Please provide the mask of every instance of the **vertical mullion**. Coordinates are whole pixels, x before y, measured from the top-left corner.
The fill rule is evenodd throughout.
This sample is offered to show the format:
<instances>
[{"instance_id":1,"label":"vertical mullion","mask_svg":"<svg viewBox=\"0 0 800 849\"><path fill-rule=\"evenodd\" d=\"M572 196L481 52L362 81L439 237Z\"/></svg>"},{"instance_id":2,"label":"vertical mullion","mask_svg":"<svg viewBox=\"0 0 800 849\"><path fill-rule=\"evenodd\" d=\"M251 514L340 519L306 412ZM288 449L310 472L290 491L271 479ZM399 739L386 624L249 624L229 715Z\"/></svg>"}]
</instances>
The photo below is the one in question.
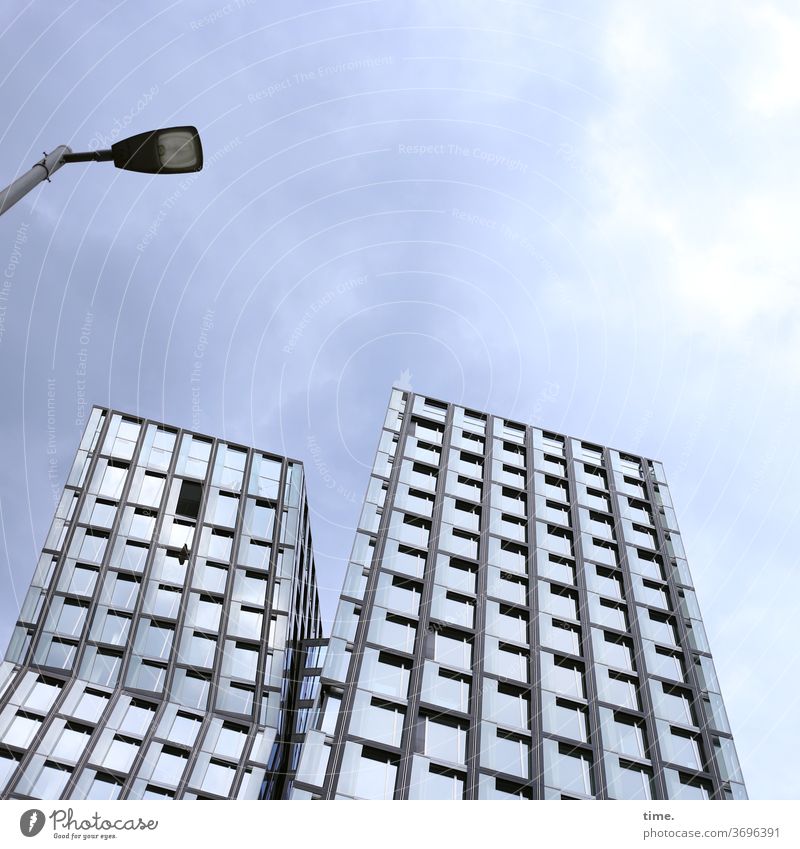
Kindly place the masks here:
<instances>
[{"instance_id":1,"label":"vertical mullion","mask_svg":"<svg viewBox=\"0 0 800 849\"><path fill-rule=\"evenodd\" d=\"M712 780L713 798L724 799L721 776L717 766L707 720L700 698L701 688L695 665L695 653L690 644L684 616L677 601L677 588L666 539L666 535L656 503L652 479L648 460L642 457L642 476L648 500L651 506L654 524L660 553L663 561L673 615L678 628L680 645L686 660L685 664L689 687L691 691L699 730L704 750L706 769ZM692 771L687 768L686 772Z\"/></svg>"},{"instance_id":2,"label":"vertical mullion","mask_svg":"<svg viewBox=\"0 0 800 849\"><path fill-rule=\"evenodd\" d=\"M405 722L401 740L402 753L395 797L407 800L410 789L415 731L418 725L422 678L425 660L425 644L431 637L430 612L441 529L449 450L450 450L453 409L448 403L443 435L434 505L432 513L427 555L425 563L413 662L410 679Z\"/></svg>"},{"instance_id":3,"label":"vertical mullion","mask_svg":"<svg viewBox=\"0 0 800 849\"><path fill-rule=\"evenodd\" d=\"M172 648L165 673L164 688L161 693L142 693L142 699L156 699L158 702L153 720L142 741L119 796L120 800L128 798L141 765L145 758L145 752L155 735L166 705L174 676L175 664L180 641L181 624L185 616L187 592L194 562L196 545L199 541L200 518L203 514L207 497L207 488L203 486L202 499L197 518L181 596L181 604L176 617ZM133 654L133 648L159 544L159 539L164 520L177 465L181 442L185 431L178 428L175 432L175 441L165 479L165 484L144 568L142 572L139 593L131 617L130 641L124 656L118 683L115 688L114 706L122 695L138 696L133 688L125 687L124 683ZM160 423L147 421L142 427L142 435L150 424L161 427ZM132 479L126 485L126 501ZM134 456L140 458L141 445ZM210 469L213 457L212 450L209 461ZM208 716L201 721L205 727ZM174 798L179 798L177 791Z\"/></svg>"},{"instance_id":4,"label":"vertical mullion","mask_svg":"<svg viewBox=\"0 0 800 849\"><path fill-rule=\"evenodd\" d=\"M374 605L374 597L388 533L389 525L401 469L406 439L409 429L415 395L410 392L404 394L406 403L398 436L394 458L388 479L388 486L378 528L375 534L375 545L363 598L361 613L353 640L353 649L343 690L338 722L321 795L325 800L333 798L336 792L356 690L362 663L367 634ZM380 437L368 480L367 487L374 475L375 461L380 451ZM381 435L384 429L381 425Z\"/></svg>"},{"instance_id":5,"label":"vertical mullion","mask_svg":"<svg viewBox=\"0 0 800 849\"><path fill-rule=\"evenodd\" d=\"M493 429L494 417L487 415L484 421L484 446L480 529L477 572L476 577L476 602L474 623L473 658L470 710L470 726L468 739L466 799L479 799L479 766L481 747L481 731L484 661L486 641L486 615L488 584L488 557L491 511L492 462L494 433ZM452 430L452 421L448 431Z\"/></svg>"},{"instance_id":6,"label":"vertical mullion","mask_svg":"<svg viewBox=\"0 0 800 849\"><path fill-rule=\"evenodd\" d=\"M531 427L526 427L525 440L526 461L527 465L526 484L528 523L528 554L527 558L530 662L530 708L531 756L530 761L532 792L533 799L544 799L543 736L543 721L540 641L539 628L538 573L538 551L536 537L536 526L534 454L533 431Z\"/></svg>"},{"instance_id":7,"label":"vertical mullion","mask_svg":"<svg viewBox=\"0 0 800 849\"><path fill-rule=\"evenodd\" d=\"M608 796L602 758L603 754L597 684L592 641L592 629L586 582L580 518L580 510L577 500L577 489L571 438L564 438L565 458L567 469L573 542L573 552L575 556L577 589L579 597L579 610L583 640L582 644L585 672L585 683L590 721L589 738L593 759L592 769L595 782L595 798L607 800ZM606 478L610 472L606 469Z\"/></svg>"},{"instance_id":8,"label":"vertical mullion","mask_svg":"<svg viewBox=\"0 0 800 849\"><path fill-rule=\"evenodd\" d=\"M609 471L608 475L609 497L614 525L625 596L627 600L630 633L634 644L634 655L639 683L639 695L644 713L644 720L648 741L648 753L651 761L656 790L656 799L668 799L667 795L663 761L661 757L654 712L649 683L650 681L645 660L644 644L638 620L638 606L633 590L632 576L618 500L619 495L609 449L603 448L604 463Z\"/></svg>"}]
</instances>

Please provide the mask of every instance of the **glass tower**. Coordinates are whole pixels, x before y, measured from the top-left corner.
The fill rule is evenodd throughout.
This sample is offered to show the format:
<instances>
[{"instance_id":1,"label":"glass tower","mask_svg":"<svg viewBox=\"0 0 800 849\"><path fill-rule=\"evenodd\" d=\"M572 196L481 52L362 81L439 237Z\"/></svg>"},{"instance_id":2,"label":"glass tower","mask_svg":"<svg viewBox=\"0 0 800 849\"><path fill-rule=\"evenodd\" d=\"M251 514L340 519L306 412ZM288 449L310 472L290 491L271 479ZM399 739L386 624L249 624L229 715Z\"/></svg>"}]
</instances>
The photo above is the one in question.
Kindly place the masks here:
<instances>
[{"instance_id":1,"label":"glass tower","mask_svg":"<svg viewBox=\"0 0 800 849\"><path fill-rule=\"evenodd\" d=\"M300 680L315 707L303 719L304 742L296 772L284 791L290 798L469 799L744 799L746 792L661 463L405 391L393 390L332 632L322 660L318 646L304 663Z\"/></svg>"},{"instance_id":2,"label":"glass tower","mask_svg":"<svg viewBox=\"0 0 800 849\"><path fill-rule=\"evenodd\" d=\"M283 779L290 769L293 707L303 641L321 637L318 598L301 463L98 407L93 408L4 661L0 666L0 797L5 798L81 799L246 798L281 796Z\"/></svg>"}]
</instances>

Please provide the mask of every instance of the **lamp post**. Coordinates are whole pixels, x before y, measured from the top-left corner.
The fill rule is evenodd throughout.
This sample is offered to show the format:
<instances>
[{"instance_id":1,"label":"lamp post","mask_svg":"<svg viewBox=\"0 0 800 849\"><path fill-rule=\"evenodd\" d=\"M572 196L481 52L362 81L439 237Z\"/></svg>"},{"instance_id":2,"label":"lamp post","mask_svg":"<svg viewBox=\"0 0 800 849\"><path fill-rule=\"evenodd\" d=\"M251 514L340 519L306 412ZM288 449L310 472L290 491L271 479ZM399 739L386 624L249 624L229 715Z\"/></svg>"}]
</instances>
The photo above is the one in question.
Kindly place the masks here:
<instances>
[{"instance_id":1,"label":"lamp post","mask_svg":"<svg viewBox=\"0 0 800 849\"><path fill-rule=\"evenodd\" d=\"M64 164L77 162L112 161L116 168L150 174L176 174L200 171L203 165L202 148L197 128L189 126L168 128L142 133L114 143L110 149L86 152L73 152L68 146L62 145L47 154L28 171L0 192L0 216L43 180L50 180L51 175Z\"/></svg>"}]
</instances>

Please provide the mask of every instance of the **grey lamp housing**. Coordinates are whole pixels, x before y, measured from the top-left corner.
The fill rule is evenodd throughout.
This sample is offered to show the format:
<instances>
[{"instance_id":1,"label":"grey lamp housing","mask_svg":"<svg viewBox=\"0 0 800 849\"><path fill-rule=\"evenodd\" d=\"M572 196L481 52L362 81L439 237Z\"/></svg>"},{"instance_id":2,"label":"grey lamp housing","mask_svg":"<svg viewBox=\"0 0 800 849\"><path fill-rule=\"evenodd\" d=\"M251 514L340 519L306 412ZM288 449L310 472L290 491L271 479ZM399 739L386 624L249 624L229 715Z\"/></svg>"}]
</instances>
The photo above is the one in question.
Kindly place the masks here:
<instances>
[{"instance_id":1,"label":"grey lamp housing","mask_svg":"<svg viewBox=\"0 0 800 849\"><path fill-rule=\"evenodd\" d=\"M115 143L111 148L114 166L125 170L152 174L187 173L201 171L203 164L202 147L197 129L192 126L181 126L156 130L138 134Z\"/></svg>"}]
</instances>

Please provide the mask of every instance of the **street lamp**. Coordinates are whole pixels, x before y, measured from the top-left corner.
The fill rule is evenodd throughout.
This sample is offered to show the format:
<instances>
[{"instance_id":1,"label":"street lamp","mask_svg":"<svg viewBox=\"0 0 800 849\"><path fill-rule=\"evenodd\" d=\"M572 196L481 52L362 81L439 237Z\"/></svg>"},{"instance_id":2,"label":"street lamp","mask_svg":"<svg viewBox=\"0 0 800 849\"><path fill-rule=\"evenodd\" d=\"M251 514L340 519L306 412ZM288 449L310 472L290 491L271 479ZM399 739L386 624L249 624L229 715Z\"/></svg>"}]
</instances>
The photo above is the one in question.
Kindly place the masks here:
<instances>
[{"instance_id":1,"label":"street lamp","mask_svg":"<svg viewBox=\"0 0 800 849\"><path fill-rule=\"evenodd\" d=\"M67 146L59 146L34 165L31 169L0 192L0 216L43 180L47 179L64 164L73 162L112 161L116 168L150 174L180 174L202 170L203 158L201 142L196 128L189 126L168 128L142 133L114 143L110 149L75 153Z\"/></svg>"}]
</instances>

